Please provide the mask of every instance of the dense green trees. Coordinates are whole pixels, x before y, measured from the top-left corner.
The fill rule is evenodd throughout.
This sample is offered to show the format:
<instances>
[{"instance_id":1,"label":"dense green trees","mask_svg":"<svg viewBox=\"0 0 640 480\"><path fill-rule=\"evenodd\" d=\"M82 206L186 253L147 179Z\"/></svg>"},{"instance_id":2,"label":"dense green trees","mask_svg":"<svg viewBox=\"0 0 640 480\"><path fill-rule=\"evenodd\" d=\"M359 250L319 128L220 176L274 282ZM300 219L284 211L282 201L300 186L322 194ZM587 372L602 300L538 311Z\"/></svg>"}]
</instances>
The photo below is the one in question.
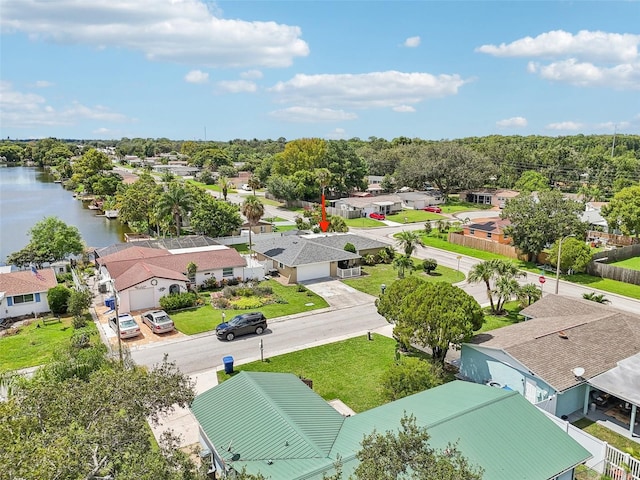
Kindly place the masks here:
<instances>
[{"instance_id":1,"label":"dense green trees","mask_svg":"<svg viewBox=\"0 0 640 480\"><path fill-rule=\"evenodd\" d=\"M611 228L619 228L624 234L635 236L637 239L640 235L640 185L625 188L615 194L609 205L603 208L603 214L607 220L608 224Z\"/></svg>"},{"instance_id":2,"label":"dense green trees","mask_svg":"<svg viewBox=\"0 0 640 480\"><path fill-rule=\"evenodd\" d=\"M564 272L571 270L577 272L584 272L588 263L591 261L593 255L589 246L583 240L575 238L567 238L562 242L560 264L560 270ZM551 265L557 267L559 241L556 241L553 245L549 252L549 256L548 260Z\"/></svg>"},{"instance_id":3,"label":"dense green trees","mask_svg":"<svg viewBox=\"0 0 640 480\"><path fill-rule=\"evenodd\" d=\"M529 170L524 172L516 182L514 188L522 193L538 192L550 190L549 179L537 171Z\"/></svg>"},{"instance_id":4,"label":"dense green trees","mask_svg":"<svg viewBox=\"0 0 640 480\"><path fill-rule=\"evenodd\" d=\"M229 235L240 227L242 220L237 208L233 205L215 198L211 195L202 190L201 193L195 194L193 208L190 217L191 228L196 233L216 237Z\"/></svg>"},{"instance_id":5,"label":"dense green trees","mask_svg":"<svg viewBox=\"0 0 640 480\"><path fill-rule=\"evenodd\" d=\"M28 265L32 263L39 266L46 262L55 262L66 258L71 255L77 255L82 253L84 248L80 233L76 227L70 226L55 216L50 216L36 223L29 231L30 241L26 247L18 252L13 253L7 258L7 263L22 266Z\"/></svg>"},{"instance_id":6,"label":"dense green trees","mask_svg":"<svg viewBox=\"0 0 640 480\"><path fill-rule=\"evenodd\" d=\"M179 237L181 234L182 218L189 212L193 205L194 201L191 193L182 183L174 182L168 185L168 188L159 196L156 207L159 216L170 216L173 220L176 235Z\"/></svg>"},{"instance_id":7,"label":"dense green trees","mask_svg":"<svg viewBox=\"0 0 640 480\"><path fill-rule=\"evenodd\" d=\"M376 302L378 313L394 324L394 337L404 346L415 344L431 349L434 361L443 363L449 347L458 348L461 343L470 339L474 331L480 328L483 322L483 313L475 299L459 288L444 282L427 282L411 277L394 282Z\"/></svg>"},{"instance_id":8,"label":"dense green trees","mask_svg":"<svg viewBox=\"0 0 640 480\"><path fill-rule=\"evenodd\" d=\"M502 212L501 217L510 220L510 225L505 228L505 232L512 238L512 243L532 260L548 245L568 234L572 233L582 237L586 230L586 226L580 219L580 215L583 210L583 205L578 202L564 198L560 191L541 192L535 197L526 193L508 201Z\"/></svg>"},{"instance_id":9,"label":"dense green trees","mask_svg":"<svg viewBox=\"0 0 640 480\"><path fill-rule=\"evenodd\" d=\"M154 178L150 175L145 173L140 175L138 179L133 183L129 185L123 185L117 195L117 203L120 219L128 224L134 231L147 233L152 225L155 225L154 212L155 206L162 192L162 187L156 184Z\"/></svg>"}]
</instances>

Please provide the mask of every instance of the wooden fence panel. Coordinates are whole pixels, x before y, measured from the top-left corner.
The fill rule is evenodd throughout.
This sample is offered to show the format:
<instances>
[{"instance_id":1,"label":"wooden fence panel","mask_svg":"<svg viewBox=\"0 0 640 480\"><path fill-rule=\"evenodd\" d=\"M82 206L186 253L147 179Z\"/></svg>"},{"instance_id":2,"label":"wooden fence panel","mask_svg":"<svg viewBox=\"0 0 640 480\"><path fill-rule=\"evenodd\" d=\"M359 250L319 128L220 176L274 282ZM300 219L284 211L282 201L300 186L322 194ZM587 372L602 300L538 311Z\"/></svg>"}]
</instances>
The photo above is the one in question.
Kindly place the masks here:
<instances>
[{"instance_id":1,"label":"wooden fence panel","mask_svg":"<svg viewBox=\"0 0 640 480\"><path fill-rule=\"evenodd\" d=\"M455 232L450 232L448 235L448 242L467 247L498 254L511 258L516 259L520 258L519 252L515 247L479 238L468 236Z\"/></svg>"}]
</instances>

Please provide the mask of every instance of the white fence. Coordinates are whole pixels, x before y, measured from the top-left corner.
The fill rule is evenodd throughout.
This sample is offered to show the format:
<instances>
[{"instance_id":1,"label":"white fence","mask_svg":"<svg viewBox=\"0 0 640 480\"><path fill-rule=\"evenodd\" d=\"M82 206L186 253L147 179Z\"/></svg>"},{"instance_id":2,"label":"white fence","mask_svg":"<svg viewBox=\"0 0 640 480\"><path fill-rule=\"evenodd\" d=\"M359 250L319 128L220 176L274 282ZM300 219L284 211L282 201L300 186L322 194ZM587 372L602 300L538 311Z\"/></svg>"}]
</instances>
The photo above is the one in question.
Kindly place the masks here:
<instances>
[{"instance_id":1,"label":"white fence","mask_svg":"<svg viewBox=\"0 0 640 480\"><path fill-rule=\"evenodd\" d=\"M341 268L337 268L337 274L339 278L344 278L359 277L361 274L361 268L362 267L359 266L355 267L343 269Z\"/></svg>"},{"instance_id":2,"label":"white fence","mask_svg":"<svg viewBox=\"0 0 640 480\"><path fill-rule=\"evenodd\" d=\"M629 454L621 451L613 447L607 443L587 433L568 422L559 418L552 414L541 409L541 411L559 427L591 453L592 458L586 462L586 465L597 472L611 476L615 480L640 480L640 462Z\"/></svg>"}]
</instances>

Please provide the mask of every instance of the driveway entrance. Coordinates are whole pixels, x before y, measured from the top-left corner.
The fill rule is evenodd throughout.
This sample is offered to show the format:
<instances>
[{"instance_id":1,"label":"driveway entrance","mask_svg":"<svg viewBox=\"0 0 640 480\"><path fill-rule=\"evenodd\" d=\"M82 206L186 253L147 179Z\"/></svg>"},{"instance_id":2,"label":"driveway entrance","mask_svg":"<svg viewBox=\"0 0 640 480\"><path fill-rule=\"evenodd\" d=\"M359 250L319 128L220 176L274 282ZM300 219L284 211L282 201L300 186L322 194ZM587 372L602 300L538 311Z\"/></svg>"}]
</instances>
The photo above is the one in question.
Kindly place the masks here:
<instances>
[{"instance_id":1,"label":"driveway entrance","mask_svg":"<svg viewBox=\"0 0 640 480\"><path fill-rule=\"evenodd\" d=\"M375 297L359 291L345 284L338 280L331 278L324 278L315 280L300 282L313 292L322 297L329 303L330 307L337 308L345 308L360 305L371 304L375 301Z\"/></svg>"}]
</instances>

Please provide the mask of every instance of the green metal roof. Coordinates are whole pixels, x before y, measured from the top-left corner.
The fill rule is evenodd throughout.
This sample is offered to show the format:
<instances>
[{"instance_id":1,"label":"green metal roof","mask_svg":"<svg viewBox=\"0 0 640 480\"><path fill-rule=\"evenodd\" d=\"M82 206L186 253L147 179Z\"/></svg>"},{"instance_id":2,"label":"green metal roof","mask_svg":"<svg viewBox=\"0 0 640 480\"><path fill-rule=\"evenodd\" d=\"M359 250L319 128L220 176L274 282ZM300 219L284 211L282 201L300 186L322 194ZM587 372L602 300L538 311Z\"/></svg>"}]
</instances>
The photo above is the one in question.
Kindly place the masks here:
<instances>
[{"instance_id":1,"label":"green metal roof","mask_svg":"<svg viewBox=\"0 0 640 480\"><path fill-rule=\"evenodd\" d=\"M233 455L240 455L240 460L269 460L326 458L345 418L327 403L296 376L292 374L257 372L241 372L232 378L196 397L192 404L191 409L206 435L211 440L225 460L231 460Z\"/></svg>"},{"instance_id":2,"label":"green metal roof","mask_svg":"<svg viewBox=\"0 0 640 480\"><path fill-rule=\"evenodd\" d=\"M484 469L483 480L542 480L551 478L589 458L589 453L518 393L466 382L456 381L402 399L350 417L344 418L296 377L289 374L243 372L195 398L192 410L213 445L222 446L220 454L239 453L241 458L234 463L239 468L245 466L250 473L260 472L273 479L321 479L323 472L331 473L338 454L343 459L343 473L348 476L358 463L355 457L364 435L373 432L397 431L403 413L414 414L419 426L425 426L431 437L430 444L438 449L456 441L464 456ZM226 446L233 440L232 453L226 453Z\"/></svg>"}]
</instances>

